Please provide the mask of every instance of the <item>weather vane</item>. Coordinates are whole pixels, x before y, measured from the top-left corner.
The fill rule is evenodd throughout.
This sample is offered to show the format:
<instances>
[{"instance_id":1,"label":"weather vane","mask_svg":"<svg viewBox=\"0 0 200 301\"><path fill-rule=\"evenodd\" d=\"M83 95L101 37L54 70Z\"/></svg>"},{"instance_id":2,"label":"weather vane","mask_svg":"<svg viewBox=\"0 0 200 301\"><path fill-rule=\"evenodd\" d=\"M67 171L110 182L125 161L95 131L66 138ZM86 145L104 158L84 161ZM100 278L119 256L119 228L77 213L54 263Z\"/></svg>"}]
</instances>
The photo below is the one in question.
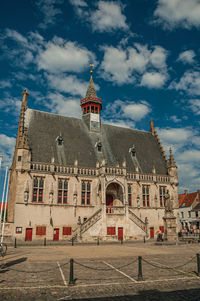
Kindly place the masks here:
<instances>
[{"instance_id":1,"label":"weather vane","mask_svg":"<svg viewBox=\"0 0 200 301\"><path fill-rule=\"evenodd\" d=\"M94 64L90 64L91 70L90 71L91 76L93 73Z\"/></svg>"}]
</instances>

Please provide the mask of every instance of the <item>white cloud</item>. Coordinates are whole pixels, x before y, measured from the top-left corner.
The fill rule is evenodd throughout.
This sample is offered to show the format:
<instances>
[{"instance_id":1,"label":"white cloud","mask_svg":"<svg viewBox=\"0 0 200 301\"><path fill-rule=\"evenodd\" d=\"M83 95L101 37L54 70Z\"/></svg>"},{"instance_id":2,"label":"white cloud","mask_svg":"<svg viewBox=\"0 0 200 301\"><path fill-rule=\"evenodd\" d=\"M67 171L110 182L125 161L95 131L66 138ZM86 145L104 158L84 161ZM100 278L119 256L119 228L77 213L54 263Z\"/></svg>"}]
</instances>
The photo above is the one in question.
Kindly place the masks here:
<instances>
[{"instance_id":1,"label":"white cloud","mask_svg":"<svg viewBox=\"0 0 200 301\"><path fill-rule=\"evenodd\" d=\"M84 68L88 67L90 62L94 62L95 58L93 54L85 48L75 43L71 42L66 42L60 38L54 38L54 40L47 43L45 51L40 51L39 55L37 60L39 69L47 70L54 73L59 72L82 72Z\"/></svg>"},{"instance_id":2,"label":"white cloud","mask_svg":"<svg viewBox=\"0 0 200 301\"><path fill-rule=\"evenodd\" d=\"M193 134L193 130L192 130L189 128L175 128L159 129L158 127L157 131L159 136L164 143L168 145L178 145L182 147Z\"/></svg>"},{"instance_id":3,"label":"white cloud","mask_svg":"<svg viewBox=\"0 0 200 301\"><path fill-rule=\"evenodd\" d=\"M128 121L127 119L127 121L119 119L111 119L109 118L108 120L104 119L102 119L102 123L108 124L114 126L126 128L133 128L135 127L135 123L132 121Z\"/></svg>"},{"instance_id":4,"label":"white cloud","mask_svg":"<svg viewBox=\"0 0 200 301\"><path fill-rule=\"evenodd\" d=\"M47 101L45 105L50 109L52 113L55 113L60 114L66 116L80 118L81 114L80 101L81 100L76 98L64 97L62 94L58 93L49 93L47 96Z\"/></svg>"},{"instance_id":5,"label":"white cloud","mask_svg":"<svg viewBox=\"0 0 200 301\"><path fill-rule=\"evenodd\" d=\"M98 31L102 32L107 31L111 31L119 29L126 30L128 29L128 25L126 23L126 19L125 15L123 15L122 11L122 7L119 2L109 1L111 2L103 1L99 1L97 5L98 6L97 10L92 12L90 18L90 19L92 23L92 27L93 31Z\"/></svg>"},{"instance_id":6,"label":"white cloud","mask_svg":"<svg viewBox=\"0 0 200 301\"><path fill-rule=\"evenodd\" d=\"M58 5L62 4L64 0L40 0L36 1L36 6L38 7L39 13L42 13L42 21L39 25L40 28L45 29L50 25L52 25L56 23L60 18L60 16L58 19L58 15L62 14L62 12L60 8L58 8Z\"/></svg>"},{"instance_id":7,"label":"white cloud","mask_svg":"<svg viewBox=\"0 0 200 301\"><path fill-rule=\"evenodd\" d=\"M19 116L19 114L21 106L21 102L18 98L10 96L7 92L5 97L0 99L0 109L5 112L8 113L13 114L17 116Z\"/></svg>"},{"instance_id":8,"label":"white cloud","mask_svg":"<svg viewBox=\"0 0 200 301\"><path fill-rule=\"evenodd\" d=\"M199 27L200 25L200 4L199 0L158 0L158 5L154 13L155 17L157 17L157 21L164 24L164 26L171 29L179 26L184 28Z\"/></svg>"},{"instance_id":9,"label":"white cloud","mask_svg":"<svg viewBox=\"0 0 200 301\"><path fill-rule=\"evenodd\" d=\"M129 118L133 120L138 121L145 117L151 110L149 106L146 102L142 102L142 103L131 103L126 105L122 105L122 110L124 114L124 117Z\"/></svg>"},{"instance_id":10,"label":"white cloud","mask_svg":"<svg viewBox=\"0 0 200 301\"><path fill-rule=\"evenodd\" d=\"M106 116L106 119L114 119L112 118L114 115L116 120L122 122L121 120L123 119L123 122L127 124L127 122L132 123L132 119L134 121L139 121L142 119L151 112L151 109L148 103L145 101L136 102L132 101L126 101L116 100L111 104L110 102L106 107L104 115ZM127 118L128 119L130 120L128 122Z\"/></svg>"},{"instance_id":11,"label":"white cloud","mask_svg":"<svg viewBox=\"0 0 200 301\"><path fill-rule=\"evenodd\" d=\"M178 61L180 61L185 64L193 64L194 62L194 60L195 54L193 50L188 50L186 51L185 51L179 54L179 56L177 60Z\"/></svg>"},{"instance_id":12,"label":"white cloud","mask_svg":"<svg viewBox=\"0 0 200 301\"><path fill-rule=\"evenodd\" d=\"M179 82L176 82L174 81L170 84L169 89L182 90L189 94L194 95L200 95L200 72L196 71L186 71L181 78Z\"/></svg>"},{"instance_id":13,"label":"white cloud","mask_svg":"<svg viewBox=\"0 0 200 301\"><path fill-rule=\"evenodd\" d=\"M146 45L142 45L138 43L134 43L134 47L129 47L124 50L121 46L117 47L107 46L101 47L104 52L104 57L101 66L103 70L101 74L104 78L113 82L119 85L126 83L133 83L140 74L145 72L149 68L157 70L162 71L159 78L156 78L157 82L159 81L159 85L164 84L167 77L166 65L167 51L163 48L156 45L152 49L148 49ZM151 87L158 87L158 83L154 83ZM155 77L153 71L151 78L154 76ZM146 84L146 80L144 83Z\"/></svg>"},{"instance_id":14,"label":"white cloud","mask_svg":"<svg viewBox=\"0 0 200 301\"><path fill-rule=\"evenodd\" d=\"M13 156L14 149L16 140L14 137L10 137L4 134L0 134L0 154L3 155L2 165L9 165L10 168L12 158Z\"/></svg>"},{"instance_id":15,"label":"white cloud","mask_svg":"<svg viewBox=\"0 0 200 301\"><path fill-rule=\"evenodd\" d=\"M200 99L192 99L190 100L189 101L189 106L193 112L197 115L200 115Z\"/></svg>"},{"instance_id":16,"label":"white cloud","mask_svg":"<svg viewBox=\"0 0 200 301\"><path fill-rule=\"evenodd\" d=\"M188 161L192 163L192 162L195 163L199 163L200 161L200 150L194 149L189 149L191 150L187 150L179 154L177 158L179 161L183 161L184 162Z\"/></svg>"},{"instance_id":17,"label":"white cloud","mask_svg":"<svg viewBox=\"0 0 200 301\"><path fill-rule=\"evenodd\" d=\"M157 131L160 138L165 149L166 153L168 153L169 147L172 147L174 155L175 160L178 167L179 182L183 185L179 187L179 191L189 188L195 191L199 185L200 177L199 163L200 161L200 148L199 150L200 142L200 137L198 131L192 128L177 128L159 129L158 127Z\"/></svg>"},{"instance_id":18,"label":"white cloud","mask_svg":"<svg viewBox=\"0 0 200 301\"><path fill-rule=\"evenodd\" d=\"M167 79L166 75L158 72L146 72L142 77L141 82L141 86L145 86L149 88L161 88L165 83Z\"/></svg>"},{"instance_id":19,"label":"white cloud","mask_svg":"<svg viewBox=\"0 0 200 301\"><path fill-rule=\"evenodd\" d=\"M6 88L10 88L12 85L10 81L6 80L1 80L0 83L0 88L4 88L2 89Z\"/></svg>"},{"instance_id":20,"label":"white cloud","mask_svg":"<svg viewBox=\"0 0 200 301\"><path fill-rule=\"evenodd\" d=\"M59 75L49 74L47 76L49 83L50 87L53 88L58 91L68 93L72 95L78 95L82 97L85 96L87 87L88 86L88 82L85 82L80 80L75 76L71 75L67 76L63 74ZM96 91L99 90L99 86L97 85L95 85Z\"/></svg>"},{"instance_id":21,"label":"white cloud","mask_svg":"<svg viewBox=\"0 0 200 301\"><path fill-rule=\"evenodd\" d=\"M181 119L179 118L175 115L174 115L170 117L170 121L171 119L174 123L178 123L181 122Z\"/></svg>"}]
</instances>

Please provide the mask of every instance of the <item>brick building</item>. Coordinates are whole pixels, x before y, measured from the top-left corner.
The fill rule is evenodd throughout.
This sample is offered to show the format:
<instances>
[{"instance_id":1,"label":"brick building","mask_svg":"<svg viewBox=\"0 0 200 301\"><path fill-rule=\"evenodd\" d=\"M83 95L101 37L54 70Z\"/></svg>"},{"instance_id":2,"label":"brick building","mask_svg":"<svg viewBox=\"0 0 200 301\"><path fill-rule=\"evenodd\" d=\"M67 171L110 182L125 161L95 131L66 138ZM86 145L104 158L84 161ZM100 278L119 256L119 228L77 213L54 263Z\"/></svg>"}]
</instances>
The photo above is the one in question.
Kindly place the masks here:
<instances>
[{"instance_id":1,"label":"brick building","mask_svg":"<svg viewBox=\"0 0 200 301\"><path fill-rule=\"evenodd\" d=\"M177 168L171 150L168 160L151 120L149 132L130 129L101 123L102 100L97 96L92 76L92 73L85 98L81 99L80 104L82 108L82 119L61 116L27 108L27 102L28 94L26 89L23 94L16 144L10 176L10 190L8 206L8 227L12 237L24 240L38 240L46 238L50 240L64 240L74 238L85 241L101 240L136 239L146 236L153 238L159 228L163 230L164 200L165 192L169 190L176 217L178 212L178 196L177 187L178 183Z\"/></svg>"}]
</instances>

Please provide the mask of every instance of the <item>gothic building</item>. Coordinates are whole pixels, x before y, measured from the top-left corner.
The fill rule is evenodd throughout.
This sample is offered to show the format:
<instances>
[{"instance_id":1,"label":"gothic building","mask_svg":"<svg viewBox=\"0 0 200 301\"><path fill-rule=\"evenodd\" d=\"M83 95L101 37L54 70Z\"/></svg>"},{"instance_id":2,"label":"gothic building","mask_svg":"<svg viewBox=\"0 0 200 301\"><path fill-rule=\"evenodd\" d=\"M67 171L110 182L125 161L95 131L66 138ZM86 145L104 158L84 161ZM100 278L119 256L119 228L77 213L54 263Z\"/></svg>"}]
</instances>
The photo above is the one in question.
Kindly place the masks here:
<instances>
[{"instance_id":1,"label":"gothic building","mask_svg":"<svg viewBox=\"0 0 200 301\"><path fill-rule=\"evenodd\" d=\"M81 241L108 240L123 240L141 239L145 236L153 238L159 228L163 231L164 198L167 189L173 201L174 210L176 217L178 212L177 169L171 150L169 159L167 159L152 120L149 132L130 129L101 123L102 100L97 96L92 76L92 73L85 98L81 99L82 119L62 116L35 110L27 108L28 92L24 89L15 149L10 175L10 189L8 207L8 226L11 237L23 240L41 240L45 238L49 240L68 240L74 238Z\"/></svg>"}]
</instances>

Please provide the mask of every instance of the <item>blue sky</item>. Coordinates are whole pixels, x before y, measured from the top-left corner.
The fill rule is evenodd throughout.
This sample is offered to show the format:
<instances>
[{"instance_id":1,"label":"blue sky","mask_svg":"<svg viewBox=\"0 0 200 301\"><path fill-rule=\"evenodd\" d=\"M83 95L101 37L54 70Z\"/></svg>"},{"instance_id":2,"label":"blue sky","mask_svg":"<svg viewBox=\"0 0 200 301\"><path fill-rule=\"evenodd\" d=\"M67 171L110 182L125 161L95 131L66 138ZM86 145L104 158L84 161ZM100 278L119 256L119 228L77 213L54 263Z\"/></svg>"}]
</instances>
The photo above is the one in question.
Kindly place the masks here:
<instances>
[{"instance_id":1,"label":"blue sky","mask_svg":"<svg viewBox=\"0 0 200 301\"><path fill-rule=\"evenodd\" d=\"M149 130L149 122L152 118L168 157L170 145L173 149L175 160L179 169L179 193L188 187L191 192L200 189L200 67L199 59L200 55L199 41L200 17L200 0L135 0L113 1L62 0L14 1L8 0L2 2L0 13L0 120L0 152L4 157L2 163L10 165L14 148L23 88L29 90L28 107L54 113L81 118L80 100L85 94L90 76L89 71L89 63L95 63L94 78L98 96L102 98L103 105L102 122L143 130Z\"/></svg>"}]
</instances>

